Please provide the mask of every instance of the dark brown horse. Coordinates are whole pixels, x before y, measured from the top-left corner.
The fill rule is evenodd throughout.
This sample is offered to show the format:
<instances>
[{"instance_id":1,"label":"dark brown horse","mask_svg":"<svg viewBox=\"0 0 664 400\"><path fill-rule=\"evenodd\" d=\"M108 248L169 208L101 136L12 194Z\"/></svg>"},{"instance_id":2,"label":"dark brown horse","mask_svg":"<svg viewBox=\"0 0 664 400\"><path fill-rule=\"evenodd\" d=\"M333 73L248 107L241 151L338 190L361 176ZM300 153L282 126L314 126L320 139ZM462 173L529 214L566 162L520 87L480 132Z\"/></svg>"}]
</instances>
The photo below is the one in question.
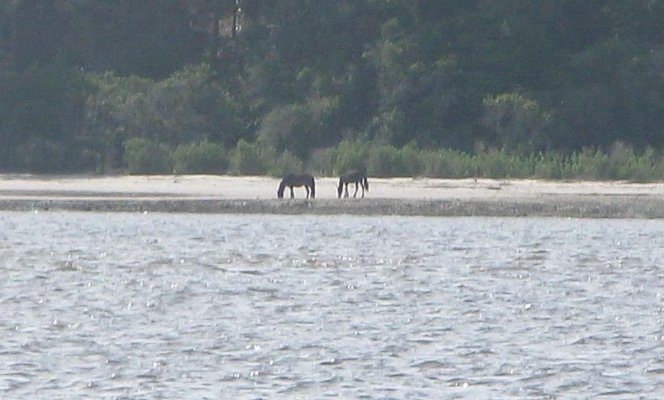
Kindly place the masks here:
<instances>
[{"instance_id":1,"label":"dark brown horse","mask_svg":"<svg viewBox=\"0 0 664 400\"><path fill-rule=\"evenodd\" d=\"M283 198L284 191L286 187L290 187L290 199L294 198L294 194L293 187L299 187L304 186L307 194L305 198L315 198L315 181L313 176L309 174L286 174L281 181L277 192L278 198Z\"/></svg>"},{"instance_id":2,"label":"dark brown horse","mask_svg":"<svg viewBox=\"0 0 664 400\"><path fill-rule=\"evenodd\" d=\"M369 191L369 186L366 174L365 172L357 170L352 170L340 176L338 188L338 197L341 198L343 192L345 187L345 198L349 197L348 185L354 183L355 185L355 191L352 197L356 197L359 188L361 187L362 191L362 198L364 197L365 191Z\"/></svg>"}]
</instances>

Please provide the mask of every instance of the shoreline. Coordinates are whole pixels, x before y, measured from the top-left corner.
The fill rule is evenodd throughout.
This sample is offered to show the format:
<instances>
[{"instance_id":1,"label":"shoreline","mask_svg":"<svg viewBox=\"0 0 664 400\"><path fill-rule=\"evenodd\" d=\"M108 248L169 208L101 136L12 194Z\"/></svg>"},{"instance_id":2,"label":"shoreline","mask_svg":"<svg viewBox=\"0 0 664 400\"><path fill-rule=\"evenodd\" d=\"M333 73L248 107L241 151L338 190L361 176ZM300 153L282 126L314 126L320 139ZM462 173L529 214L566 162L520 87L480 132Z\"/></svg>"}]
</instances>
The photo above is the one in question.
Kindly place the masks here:
<instances>
[{"instance_id":1,"label":"shoreline","mask_svg":"<svg viewBox=\"0 0 664 400\"><path fill-rule=\"evenodd\" d=\"M276 199L276 189L279 179L265 177L235 177L208 175L174 176L131 176L97 177L11 175L0 175L0 211L32 211L61 210L103 212L141 212L198 213L355 215L394 216L443 216L611 218L630 218L647 219L664 218L664 183L592 182L567 182L524 180L513 181L482 179L412 179L408 178L370 179L370 189L365 198L336 199L335 187L336 178L317 178L318 198L310 200L303 199L304 191L300 188L295 189L296 199Z\"/></svg>"},{"instance_id":2,"label":"shoreline","mask_svg":"<svg viewBox=\"0 0 664 400\"><path fill-rule=\"evenodd\" d=\"M95 198L73 199L5 199L0 199L0 211L76 211L99 212L137 212L232 214L263 214L296 215L300 214L323 215L411 216L458 217L466 216L501 217L556 217L579 218L616 218L649 219L664 218L664 200L643 199L631 197L616 199L611 196L599 199L566 196L565 198L522 201L442 200L374 199L336 200L269 200L169 199L119 199Z\"/></svg>"}]
</instances>

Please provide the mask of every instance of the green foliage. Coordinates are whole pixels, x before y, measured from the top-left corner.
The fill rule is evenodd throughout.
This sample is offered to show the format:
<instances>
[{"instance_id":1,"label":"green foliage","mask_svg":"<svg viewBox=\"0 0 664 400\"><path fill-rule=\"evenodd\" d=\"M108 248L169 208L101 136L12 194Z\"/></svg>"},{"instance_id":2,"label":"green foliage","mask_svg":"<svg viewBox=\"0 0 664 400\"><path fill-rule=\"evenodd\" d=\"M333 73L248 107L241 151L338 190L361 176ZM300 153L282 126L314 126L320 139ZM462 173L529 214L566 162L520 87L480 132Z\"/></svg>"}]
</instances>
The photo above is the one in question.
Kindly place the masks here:
<instances>
[{"instance_id":1,"label":"green foliage","mask_svg":"<svg viewBox=\"0 0 664 400\"><path fill-rule=\"evenodd\" d=\"M231 155L229 172L238 175L264 175L270 170L271 164L276 157L276 153L273 148L266 147L262 146L257 143L250 143L244 140L240 140Z\"/></svg>"},{"instance_id":2,"label":"green foliage","mask_svg":"<svg viewBox=\"0 0 664 400\"><path fill-rule=\"evenodd\" d=\"M550 113L542 110L538 103L517 93L508 93L495 96L487 96L483 102L485 109L484 124L495 133L498 146L502 149L522 154L532 154L546 149L549 145L546 130L553 119Z\"/></svg>"},{"instance_id":3,"label":"green foliage","mask_svg":"<svg viewBox=\"0 0 664 400\"><path fill-rule=\"evenodd\" d=\"M358 169L367 169L367 162L370 148L370 144L365 142L343 140L336 146L326 149L320 159L322 163L315 168L330 175L337 175L349 170Z\"/></svg>"},{"instance_id":4,"label":"green foliage","mask_svg":"<svg viewBox=\"0 0 664 400\"><path fill-rule=\"evenodd\" d=\"M0 167L5 170L100 171L169 170L171 161L149 165L139 150L159 142L156 158L172 158L182 171L207 171L223 164L223 152L201 143L229 148L227 169L235 173L276 173L290 169L312 168L331 175L352 168L365 168L380 176L435 176L544 177L556 179L651 179L661 173L659 155L664 147L664 51L661 45L664 1L552 1L496 0L382 1L378 0L186 1L165 0L109 2L95 0L5 1L0 3ZM147 140L137 146L131 138Z\"/></svg>"},{"instance_id":5,"label":"green foliage","mask_svg":"<svg viewBox=\"0 0 664 400\"><path fill-rule=\"evenodd\" d=\"M280 177L288 173L303 171L303 162L296 157L288 151L284 151L280 156L273 161L267 173L269 175L276 177ZM269 161L267 164L270 165Z\"/></svg>"},{"instance_id":6,"label":"green foliage","mask_svg":"<svg viewBox=\"0 0 664 400\"><path fill-rule=\"evenodd\" d=\"M132 137L143 137L173 146L210 140L233 145L243 129L238 105L228 91L212 80L213 72L209 65L204 64L196 66L190 66L178 71L162 81L154 81L134 76L128 77L120 77L110 73L88 75L88 81L95 89L95 93L87 100L86 115L86 132L101 154L122 157L112 152L117 142L123 142ZM107 160L107 164L114 164L117 160Z\"/></svg>"},{"instance_id":7,"label":"green foliage","mask_svg":"<svg viewBox=\"0 0 664 400\"><path fill-rule=\"evenodd\" d=\"M146 139L140 138L130 138L125 144L125 155L127 167L127 172L131 174L167 174L172 172L172 160L171 153L166 145Z\"/></svg>"},{"instance_id":8,"label":"green foliage","mask_svg":"<svg viewBox=\"0 0 664 400\"><path fill-rule=\"evenodd\" d=\"M8 170L38 172L57 171L61 172L95 168L95 160L91 161L90 148L77 134L81 129L82 113L86 95L89 89L80 73L62 64L49 64L42 66L35 65L20 72L7 72L0 65L0 142L8 154L0 160L0 168Z\"/></svg>"},{"instance_id":9,"label":"green foliage","mask_svg":"<svg viewBox=\"0 0 664 400\"><path fill-rule=\"evenodd\" d=\"M362 163L349 163L345 160L368 160L368 175L384 177L401 176L422 176L438 178L466 178L479 177L501 179L521 179L528 178L551 179L618 180L652 181L661 179L664 174L664 159L650 148L639 154L631 147L619 142L614 145L609 153L590 148L568 155L555 152L541 153L534 155L520 155L500 150L493 150L472 154L449 149L425 150L409 145L400 148L387 145L371 145L365 142L342 142L338 146L325 150L314 165L314 169L328 176L334 176L348 169L362 167Z\"/></svg>"},{"instance_id":10,"label":"green foliage","mask_svg":"<svg viewBox=\"0 0 664 400\"><path fill-rule=\"evenodd\" d=\"M422 171L422 158L415 146L409 145L399 148L389 145L370 146L368 160L368 166L367 170L373 175L382 177L405 176L414 176L421 175Z\"/></svg>"},{"instance_id":11,"label":"green foliage","mask_svg":"<svg viewBox=\"0 0 664 400\"><path fill-rule=\"evenodd\" d=\"M229 173L239 175L268 175L277 177L289 172L312 170L318 175L335 176L352 169L365 169L371 177L391 177L476 178L513 179L535 178L544 179L620 180L645 181L659 180L664 173L664 159L652 147L638 153L630 146L620 142L616 142L609 153L589 148L567 155L556 152L541 153L534 155L520 155L501 150L493 150L472 154L450 149L420 149L412 144L401 147L374 144L361 141L341 141L339 145L322 150L306 164L288 150L280 152L259 142L247 142L241 139L233 150L227 151L219 144L204 142L180 145L172 153L166 145L142 138L132 138L125 143L125 153L128 173L135 174L196 173ZM42 168L41 159L51 158L64 162L69 154L65 148L52 145L39 147L33 143L24 152L32 157L20 160L34 170ZM96 161L93 153L89 153L78 161L92 163Z\"/></svg>"},{"instance_id":12,"label":"green foliage","mask_svg":"<svg viewBox=\"0 0 664 400\"><path fill-rule=\"evenodd\" d=\"M229 156L223 146L218 144L205 141L203 142L178 145L174 151L173 155L174 165L174 172L181 174L199 174L208 173L221 174L227 171L229 163Z\"/></svg>"},{"instance_id":13,"label":"green foliage","mask_svg":"<svg viewBox=\"0 0 664 400\"><path fill-rule=\"evenodd\" d=\"M194 66L188 66L175 72L165 80L155 82L147 93L144 113L150 117L151 130L158 133L160 139L172 144L186 143L192 141L213 139L230 144L234 144L242 130L241 108L229 91L213 79L213 70L207 63Z\"/></svg>"},{"instance_id":14,"label":"green foliage","mask_svg":"<svg viewBox=\"0 0 664 400\"><path fill-rule=\"evenodd\" d=\"M445 149L426 151L421 154L421 163L423 167L422 175L428 177L453 178L459 178L474 177L478 175L478 170L476 157L457 150Z\"/></svg>"},{"instance_id":15,"label":"green foliage","mask_svg":"<svg viewBox=\"0 0 664 400\"><path fill-rule=\"evenodd\" d=\"M72 172L83 170L93 170L99 161L94 153L82 147L69 147L61 142L47 139L31 139L17 146L18 151L0 153L0 157L11 166L5 168L21 171L28 171L36 173L49 173L53 171Z\"/></svg>"},{"instance_id":16,"label":"green foliage","mask_svg":"<svg viewBox=\"0 0 664 400\"><path fill-rule=\"evenodd\" d=\"M323 138L329 127L327 122L333 114L337 106L337 101L333 98L315 98L304 104L291 104L279 107L266 114L257 133L260 141L280 151L287 150L301 158L306 158L310 149L324 143Z\"/></svg>"},{"instance_id":17,"label":"green foliage","mask_svg":"<svg viewBox=\"0 0 664 400\"><path fill-rule=\"evenodd\" d=\"M616 142L608 154L594 149L587 148L569 157L563 165L561 177L566 178L575 178L588 179L648 181L660 179L664 170L664 161L650 147L638 155L632 147L620 142Z\"/></svg>"},{"instance_id":18,"label":"green foliage","mask_svg":"<svg viewBox=\"0 0 664 400\"><path fill-rule=\"evenodd\" d=\"M129 1L110 2L94 0L62 0L53 2L33 1L22 1L23 3L54 4L60 13L52 17L52 22L62 41L56 45L52 52L59 50L86 70L93 71L113 71L123 76L137 75L157 79L161 79L190 63L196 63L203 55L205 41L190 22L192 8L197 2L175 2L171 0ZM35 32L38 39L44 39L41 27Z\"/></svg>"},{"instance_id":19,"label":"green foliage","mask_svg":"<svg viewBox=\"0 0 664 400\"><path fill-rule=\"evenodd\" d=\"M579 153L575 153L570 157L569 166L573 176L576 176L582 179L607 179L611 174L611 161L607 155L602 152L595 149L586 148Z\"/></svg>"},{"instance_id":20,"label":"green foliage","mask_svg":"<svg viewBox=\"0 0 664 400\"><path fill-rule=\"evenodd\" d=\"M264 145L260 143L250 143L243 140L240 140L231 155L230 172L237 175L262 175L281 176L286 173L293 172L298 172L303 170L303 162L287 150L279 153L272 147Z\"/></svg>"},{"instance_id":21,"label":"green foliage","mask_svg":"<svg viewBox=\"0 0 664 400\"><path fill-rule=\"evenodd\" d=\"M108 141L114 132L120 132L123 140L136 136L146 136L151 129L150 117L144 112L147 96L154 82L148 79L135 76L127 77L119 77L112 73L108 72L103 74L90 74L86 76L88 82L94 89L93 93L86 101L86 116L87 134L99 141L100 145L108 145Z\"/></svg>"}]
</instances>

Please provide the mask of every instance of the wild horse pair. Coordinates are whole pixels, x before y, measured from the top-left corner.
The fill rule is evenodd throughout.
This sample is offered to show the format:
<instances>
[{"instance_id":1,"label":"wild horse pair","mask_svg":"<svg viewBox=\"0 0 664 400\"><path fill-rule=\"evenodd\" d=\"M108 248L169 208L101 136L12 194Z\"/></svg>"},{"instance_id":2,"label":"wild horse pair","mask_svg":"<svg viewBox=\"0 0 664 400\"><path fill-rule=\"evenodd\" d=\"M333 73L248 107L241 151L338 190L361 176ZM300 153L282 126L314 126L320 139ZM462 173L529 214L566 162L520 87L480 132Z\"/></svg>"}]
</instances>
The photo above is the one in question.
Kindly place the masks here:
<instances>
[{"instance_id":1,"label":"wild horse pair","mask_svg":"<svg viewBox=\"0 0 664 400\"><path fill-rule=\"evenodd\" d=\"M315 198L315 180L313 176L309 174L286 174L281 181L277 192L278 198L283 198L285 188L288 187L290 190L290 198L294 198L294 187L300 187L304 186L306 190L306 198ZM340 176L337 192L339 199L345 193L345 197L349 197L348 184L355 184L355 191L352 197L356 197L359 189L362 188L361 196L364 197L365 191L369 190L368 180L365 172L357 170L352 170Z\"/></svg>"}]
</instances>

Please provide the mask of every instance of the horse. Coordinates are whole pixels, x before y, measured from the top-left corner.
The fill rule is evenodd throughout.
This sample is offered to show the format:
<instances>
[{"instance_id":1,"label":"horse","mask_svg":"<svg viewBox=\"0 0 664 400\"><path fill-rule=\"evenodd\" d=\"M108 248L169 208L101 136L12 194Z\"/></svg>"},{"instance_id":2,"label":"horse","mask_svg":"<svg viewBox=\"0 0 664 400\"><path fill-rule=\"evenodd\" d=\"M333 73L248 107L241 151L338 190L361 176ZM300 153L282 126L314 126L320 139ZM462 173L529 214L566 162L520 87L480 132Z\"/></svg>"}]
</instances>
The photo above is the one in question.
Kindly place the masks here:
<instances>
[{"instance_id":1,"label":"horse","mask_svg":"<svg viewBox=\"0 0 664 400\"><path fill-rule=\"evenodd\" d=\"M309 174L286 174L281 181L277 193L279 199L283 198L284 191L285 187L290 187L290 199L294 198L294 194L293 187L299 187L304 186L306 190L307 196L307 200L310 196L313 200L315 197L315 181L313 176Z\"/></svg>"},{"instance_id":2,"label":"horse","mask_svg":"<svg viewBox=\"0 0 664 400\"><path fill-rule=\"evenodd\" d=\"M369 190L369 186L366 174L365 172L357 170L352 170L340 176L338 188L338 197L341 198L343 192L345 187L345 198L349 197L348 185L354 183L355 185L355 191L353 197L355 198L357 194L359 187L363 188L362 189L362 198L364 198L365 192Z\"/></svg>"}]
</instances>

